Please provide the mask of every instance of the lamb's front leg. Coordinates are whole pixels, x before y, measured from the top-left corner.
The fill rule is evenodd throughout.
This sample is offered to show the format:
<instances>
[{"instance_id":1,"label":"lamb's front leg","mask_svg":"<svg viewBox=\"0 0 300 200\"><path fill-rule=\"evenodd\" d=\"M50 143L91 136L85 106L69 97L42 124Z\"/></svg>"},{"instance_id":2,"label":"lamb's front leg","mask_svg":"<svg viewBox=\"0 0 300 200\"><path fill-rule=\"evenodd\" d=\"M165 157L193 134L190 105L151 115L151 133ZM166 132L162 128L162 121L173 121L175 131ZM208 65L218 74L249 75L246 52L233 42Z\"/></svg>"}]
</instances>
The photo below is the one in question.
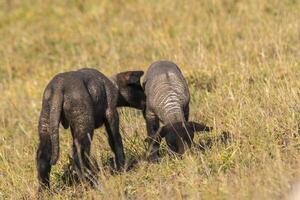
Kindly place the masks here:
<instances>
[{"instance_id":1,"label":"lamb's front leg","mask_svg":"<svg viewBox=\"0 0 300 200\"><path fill-rule=\"evenodd\" d=\"M144 115L146 122L147 131L148 137L146 141L148 142L150 151L148 157L148 159L152 162L156 161L158 160L158 156L161 138L159 137L155 137L157 136L157 132L159 128L159 118L152 112L146 109Z\"/></svg>"},{"instance_id":2,"label":"lamb's front leg","mask_svg":"<svg viewBox=\"0 0 300 200\"><path fill-rule=\"evenodd\" d=\"M122 140L119 130L119 117L118 113L116 109L107 109L106 113L105 126L108 136L109 144L115 156L115 160L117 168L118 171L122 171L124 169L125 161L125 157Z\"/></svg>"}]
</instances>

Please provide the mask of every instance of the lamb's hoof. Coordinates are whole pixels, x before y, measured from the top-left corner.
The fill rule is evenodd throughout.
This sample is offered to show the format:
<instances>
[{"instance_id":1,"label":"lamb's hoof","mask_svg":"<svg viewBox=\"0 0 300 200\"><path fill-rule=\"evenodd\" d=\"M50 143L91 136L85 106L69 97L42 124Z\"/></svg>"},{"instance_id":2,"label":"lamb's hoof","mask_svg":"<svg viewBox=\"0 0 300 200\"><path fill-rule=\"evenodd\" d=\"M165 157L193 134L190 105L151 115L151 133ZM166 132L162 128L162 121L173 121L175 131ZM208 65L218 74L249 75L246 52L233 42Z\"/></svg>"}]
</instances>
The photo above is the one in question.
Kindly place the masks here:
<instances>
[{"instance_id":1,"label":"lamb's hoof","mask_svg":"<svg viewBox=\"0 0 300 200\"><path fill-rule=\"evenodd\" d=\"M64 166L64 172L62 176L63 183L68 186L71 186L79 182L79 177L72 163L70 163Z\"/></svg>"}]
</instances>

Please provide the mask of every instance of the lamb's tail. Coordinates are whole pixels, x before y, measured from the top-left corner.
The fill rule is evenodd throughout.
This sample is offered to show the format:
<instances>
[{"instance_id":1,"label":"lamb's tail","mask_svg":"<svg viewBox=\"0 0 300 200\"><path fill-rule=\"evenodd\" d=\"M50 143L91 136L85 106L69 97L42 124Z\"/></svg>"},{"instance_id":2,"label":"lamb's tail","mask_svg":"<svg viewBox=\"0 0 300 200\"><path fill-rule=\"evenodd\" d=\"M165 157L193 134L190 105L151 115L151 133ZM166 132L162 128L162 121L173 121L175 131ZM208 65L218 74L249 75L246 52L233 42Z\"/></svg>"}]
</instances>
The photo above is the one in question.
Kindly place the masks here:
<instances>
[{"instance_id":1,"label":"lamb's tail","mask_svg":"<svg viewBox=\"0 0 300 200\"><path fill-rule=\"evenodd\" d=\"M59 90L54 92L51 100L50 107L50 128L51 148L52 149L50 165L55 165L59 157L59 126L61 114L63 103L63 95L62 91Z\"/></svg>"}]
</instances>

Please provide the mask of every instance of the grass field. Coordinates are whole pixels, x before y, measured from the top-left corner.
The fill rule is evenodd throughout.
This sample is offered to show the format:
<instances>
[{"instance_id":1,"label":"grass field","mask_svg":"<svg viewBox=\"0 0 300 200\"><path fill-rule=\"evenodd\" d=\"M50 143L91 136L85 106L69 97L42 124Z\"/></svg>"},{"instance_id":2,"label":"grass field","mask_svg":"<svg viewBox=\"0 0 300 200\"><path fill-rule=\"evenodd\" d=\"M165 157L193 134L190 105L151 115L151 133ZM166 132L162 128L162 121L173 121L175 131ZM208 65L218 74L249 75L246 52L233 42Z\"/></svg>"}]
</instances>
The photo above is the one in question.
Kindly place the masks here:
<instances>
[{"instance_id":1,"label":"grass field","mask_svg":"<svg viewBox=\"0 0 300 200\"><path fill-rule=\"evenodd\" d=\"M96 68L108 76L121 71L139 69L146 70L150 63L160 59L172 60L180 66L189 84L192 98L191 103L191 120L203 122L216 128L212 133L196 138L196 142L209 139L213 141L212 147L203 152L195 150L186 153L182 159L174 159L168 155L165 147L162 148L162 160L157 164L149 164L145 159L146 148L144 142L146 135L145 124L141 112L133 109L120 109L121 117L121 131L128 161L139 157L140 161L130 172L119 175L113 175L108 168L112 155L103 128L96 131L93 143L93 154L101 166L99 175L100 191L79 186L66 187L62 180L63 167L68 161L71 150L71 135L69 130L60 129L60 160L53 168L51 175L52 192L48 196L52 199L72 199L76 198L91 199L288 199L294 183L300 180L300 142L299 133L300 109L300 2L296 0L244 0L205 0L201 1L157 0L102 0L66 0L0 0L0 199L35 199L38 184L35 166L35 154L38 142L37 126L43 90L51 78L57 73L88 66ZM231 132L231 140L225 145L216 139L222 130Z\"/></svg>"}]
</instances>

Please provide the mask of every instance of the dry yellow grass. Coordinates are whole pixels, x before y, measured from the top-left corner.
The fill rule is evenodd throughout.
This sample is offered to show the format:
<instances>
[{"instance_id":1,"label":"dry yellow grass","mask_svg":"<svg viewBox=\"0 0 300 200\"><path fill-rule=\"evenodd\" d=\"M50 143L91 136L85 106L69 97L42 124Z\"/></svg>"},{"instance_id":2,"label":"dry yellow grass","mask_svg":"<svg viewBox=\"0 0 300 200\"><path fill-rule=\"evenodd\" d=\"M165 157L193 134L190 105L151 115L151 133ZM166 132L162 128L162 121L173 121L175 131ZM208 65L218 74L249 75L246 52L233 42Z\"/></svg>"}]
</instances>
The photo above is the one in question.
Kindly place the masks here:
<instances>
[{"instance_id":1,"label":"dry yellow grass","mask_svg":"<svg viewBox=\"0 0 300 200\"><path fill-rule=\"evenodd\" d=\"M86 66L94 67L108 75L121 71L132 69L146 69L151 62L161 59L168 59L177 63L181 68L188 81L192 95L191 108L191 118L214 126L217 130L205 137L214 139L223 129L232 133L232 140L226 146L214 140L212 148L204 152L188 152L182 160L173 159L168 156L164 147L162 161L158 164L152 164L142 161L130 172L119 175L112 175L106 168L111 154L103 129L97 130L93 144L93 152L103 169L100 173L101 191L76 187L64 187L61 177L63 165L67 162L71 143L69 130L60 129L61 141L60 160L51 172L52 199L72 199L76 198L93 199L287 199L293 183L300 179L299 161L300 155L299 124L300 120L300 6L299 0L254 0L248 1L228 0L220 1L216 0L190 1L165 0L161 1L154 0L122 1L70 0L66 1L54 0L0 0L0 185L0 199L31 199L35 197L37 186L35 163L35 154L38 142L37 125L41 104L42 92L48 81L57 73ZM143 157L146 151L143 141L146 135L144 121L140 112L130 109L121 109L121 127L127 158Z\"/></svg>"}]
</instances>

